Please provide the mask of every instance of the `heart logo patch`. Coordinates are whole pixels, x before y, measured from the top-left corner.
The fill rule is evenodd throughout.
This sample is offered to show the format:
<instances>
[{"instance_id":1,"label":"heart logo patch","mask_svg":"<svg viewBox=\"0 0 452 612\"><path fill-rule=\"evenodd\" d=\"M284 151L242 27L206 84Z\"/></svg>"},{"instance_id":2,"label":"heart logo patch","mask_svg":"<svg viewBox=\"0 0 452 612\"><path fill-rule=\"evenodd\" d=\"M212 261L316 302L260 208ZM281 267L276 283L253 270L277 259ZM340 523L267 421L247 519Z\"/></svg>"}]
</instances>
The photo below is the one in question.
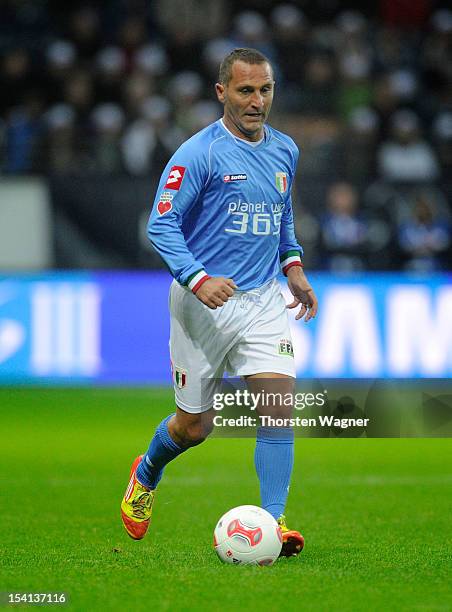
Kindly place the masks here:
<instances>
[{"instance_id":1,"label":"heart logo patch","mask_svg":"<svg viewBox=\"0 0 452 612\"><path fill-rule=\"evenodd\" d=\"M160 215L163 215L172 209L172 203L169 201L159 201L158 206L157 204L157 209Z\"/></svg>"}]
</instances>

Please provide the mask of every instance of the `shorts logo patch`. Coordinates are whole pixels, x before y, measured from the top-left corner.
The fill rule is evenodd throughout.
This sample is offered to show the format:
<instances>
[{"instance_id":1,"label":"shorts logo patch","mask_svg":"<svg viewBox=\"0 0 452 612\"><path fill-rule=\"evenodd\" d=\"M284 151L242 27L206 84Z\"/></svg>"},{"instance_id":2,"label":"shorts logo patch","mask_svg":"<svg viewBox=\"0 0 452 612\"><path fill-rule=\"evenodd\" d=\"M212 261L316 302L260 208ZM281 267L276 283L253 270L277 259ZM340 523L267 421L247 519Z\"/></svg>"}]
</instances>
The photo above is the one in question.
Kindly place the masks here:
<instances>
[{"instance_id":1,"label":"shorts logo patch","mask_svg":"<svg viewBox=\"0 0 452 612\"><path fill-rule=\"evenodd\" d=\"M290 340L286 339L282 339L279 341L278 348L278 353L281 355L289 356L290 357L294 357L293 346L292 342Z\"/></svg>"},{"instance_id":2,"label":"shorts logo patch","mask_svg":"<svg viewBox=\"0 0 452 612\"><path fill-rule=\"evenodd\" d=\"M159 201L157 205L157 208L159 215L163 215L171 210L172 208L171 200L172 200L174 196L170 193L165 191L161 193L159 197Z\"/></svg>"},{"instance_id":3,"label":"shorts logo patch","mask_svg":"<svg viewBox=\"0 0 452 612\"><path fill-rule=\"evenodd\" d=\"M285 193L287 190L287 174L283 172L277 172L275 176L276 184L276 185L278 189L281 193Z\"/></svg>"},{"instance_id":4,"label":"shorts logo patch","mask_svg":"<svg viewBox=\"0 0 452 612\"><path fill-rule=\"evenodd\" d=\"M168 189L179 190L186 170L186 168L181 166L173 166L170 171L167 181L164 187L165 189L170 188Z\"/></svg>"},{"instance_id":5,"label":"shorts logo patch","mask_svg":"<svg viewBox=\"0 0 452 612\"><path fill-rule=\"evenodd\" d=\"M223 181L226 183L236 181L247 180L247 175L245 174L228 174L223 176Z\"/></svg>"},{"instance_id":6,"label":"shorts logo patch","mask_svg":"<svg viewBox=\"0 0 452 612\"><path fill-rule=\"evenodd\" d=\"M174 369L174 381L177 386L182 389L186 386L187 382L187 374L186 370L176 367Z\"/></svg>"}]
</instances>

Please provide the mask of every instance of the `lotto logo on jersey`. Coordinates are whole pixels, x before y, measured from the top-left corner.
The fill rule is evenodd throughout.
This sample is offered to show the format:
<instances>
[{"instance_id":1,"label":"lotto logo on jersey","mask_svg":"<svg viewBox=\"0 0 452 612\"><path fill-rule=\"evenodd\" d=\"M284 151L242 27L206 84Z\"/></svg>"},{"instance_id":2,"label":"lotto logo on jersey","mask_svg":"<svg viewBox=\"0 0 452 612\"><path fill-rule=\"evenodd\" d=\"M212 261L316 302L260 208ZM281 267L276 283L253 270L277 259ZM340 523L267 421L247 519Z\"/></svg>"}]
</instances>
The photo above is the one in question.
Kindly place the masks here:
<instances>
[{"instance_id":1,"label":"lotto logo on jersey","mask_svg":"<svg viewBox=\"0 0 452 612\"><path fill-rule=\"evenodd\" d=\"M173 166L170 171L167 181L163 189L167 189L167 188L175 190L179 190L186 170L186 168L181 166Z\"/></svg>"},{"instance_id":2,"label":"lotto logo on jersey","mask_svg":"<svg viewBox=\"0 0 452 612\"><path fill-rule=\"evenodd\" d=\"M224 175L223 180L226 183L236 181L247 180L247 175L242 173L240 174L232 174Z\"/></svg>"},{"instance_id":3,"label":"lotto logo on jersey","mask_svg":"<svg viewBox=\"0 0 452 612\"><path fill-rule=\"evenodd\" d=\"M285 193L287 189L287 174L283 172L277 172L276 175L276 185L278 189L281 193Z\"/></svg>"}]
</instances>

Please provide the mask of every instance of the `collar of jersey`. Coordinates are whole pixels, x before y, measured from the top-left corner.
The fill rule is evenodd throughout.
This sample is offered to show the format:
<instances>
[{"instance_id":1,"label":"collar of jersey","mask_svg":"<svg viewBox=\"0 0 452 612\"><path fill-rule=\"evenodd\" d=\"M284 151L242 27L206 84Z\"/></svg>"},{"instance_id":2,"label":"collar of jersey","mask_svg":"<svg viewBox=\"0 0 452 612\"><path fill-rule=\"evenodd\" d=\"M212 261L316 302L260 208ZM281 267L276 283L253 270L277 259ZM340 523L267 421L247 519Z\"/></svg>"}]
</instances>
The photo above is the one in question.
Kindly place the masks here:
<instances>
[{"instance_id":1,"label":"collar of jersey","mask_svg":"<svg viewBox=\"0 0 452 612\"><path fill-rule=\"evenodd\" d=\"M264 137L261 143L257 146L253 147L249 145L242 139L234 135L224 124L221 117L217 122L230 138L240 146L245 149L258 150L264 147L269 143L271 136L270 131L266 125L264 125Z\"/></svg>"}]
</instances>

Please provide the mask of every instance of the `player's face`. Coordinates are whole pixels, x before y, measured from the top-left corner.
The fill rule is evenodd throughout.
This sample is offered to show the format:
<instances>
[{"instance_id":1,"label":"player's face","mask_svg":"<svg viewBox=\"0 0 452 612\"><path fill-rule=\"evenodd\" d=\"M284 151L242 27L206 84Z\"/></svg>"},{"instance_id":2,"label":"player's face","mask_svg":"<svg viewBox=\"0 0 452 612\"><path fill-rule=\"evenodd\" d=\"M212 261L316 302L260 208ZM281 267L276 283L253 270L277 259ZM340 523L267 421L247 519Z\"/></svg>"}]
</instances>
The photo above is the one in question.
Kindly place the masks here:
<instances>
[{"instance_id":1,"label":"player's face","mask_svg":"<svg viewBox=\"0 0 452 612\"><path fill-rule=\"evenodd\" d=\"M231 79L227 85L216 83L216 90L219 101L224 104L224 121L227 128L237 136L252 141L256 141L263 137L263 126L269 114L273 99L274 83L271 66L267 63L257 64L250 64L240 61L235 61L231 69Z\"/></svg>"}]
</instances>

